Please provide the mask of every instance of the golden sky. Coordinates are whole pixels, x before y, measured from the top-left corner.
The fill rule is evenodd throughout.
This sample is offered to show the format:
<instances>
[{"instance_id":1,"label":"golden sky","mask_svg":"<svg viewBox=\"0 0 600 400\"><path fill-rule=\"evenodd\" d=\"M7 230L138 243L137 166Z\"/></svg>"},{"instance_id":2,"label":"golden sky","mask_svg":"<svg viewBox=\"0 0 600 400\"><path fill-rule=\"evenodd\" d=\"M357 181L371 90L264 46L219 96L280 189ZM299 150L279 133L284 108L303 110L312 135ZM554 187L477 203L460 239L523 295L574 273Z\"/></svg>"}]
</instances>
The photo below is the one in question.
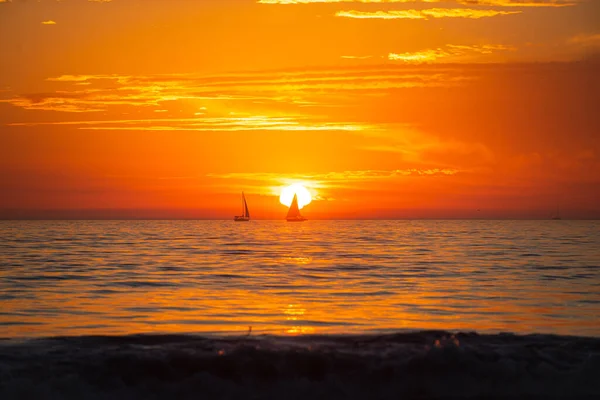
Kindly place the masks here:
<instances>
[{"instance_id":1,"label":"golden sky","mask_svg":"<svg viewBox=\"0 0 600 400\"><path fill-rule=\"evenodd\" d=\"M254 218L284 218L286 211L276 198L282 185L301 182L313 193L314 201L302 211L308 218L458 218L467 217L548 218L559 204L564 217L600 218L600 1L592 0L167 0L0 0L0 218L230 218L239 211L239 194L244 189Z\"/></svg>"}]
</instances>

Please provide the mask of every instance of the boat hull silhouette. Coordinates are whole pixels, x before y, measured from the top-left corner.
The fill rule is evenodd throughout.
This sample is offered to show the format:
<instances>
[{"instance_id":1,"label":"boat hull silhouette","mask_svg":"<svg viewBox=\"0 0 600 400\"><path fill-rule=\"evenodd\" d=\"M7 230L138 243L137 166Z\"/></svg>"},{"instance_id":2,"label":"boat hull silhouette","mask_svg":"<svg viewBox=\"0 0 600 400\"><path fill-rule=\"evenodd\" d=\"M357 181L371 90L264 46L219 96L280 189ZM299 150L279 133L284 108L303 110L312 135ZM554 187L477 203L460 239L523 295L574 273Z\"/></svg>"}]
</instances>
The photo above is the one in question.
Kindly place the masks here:
<instances>
[{"instance_id":1,"label":"boat hull silhouette","mask_svg":"<svg viewBox=\"0 0 600 400\"><path fill-rule=\"evenodd\" d=\"M307 218L301 217L301 216L299 217L290 217L286 218L286 221L289 222L300 222L307 221Z\"/></svg>"}]
</instances>

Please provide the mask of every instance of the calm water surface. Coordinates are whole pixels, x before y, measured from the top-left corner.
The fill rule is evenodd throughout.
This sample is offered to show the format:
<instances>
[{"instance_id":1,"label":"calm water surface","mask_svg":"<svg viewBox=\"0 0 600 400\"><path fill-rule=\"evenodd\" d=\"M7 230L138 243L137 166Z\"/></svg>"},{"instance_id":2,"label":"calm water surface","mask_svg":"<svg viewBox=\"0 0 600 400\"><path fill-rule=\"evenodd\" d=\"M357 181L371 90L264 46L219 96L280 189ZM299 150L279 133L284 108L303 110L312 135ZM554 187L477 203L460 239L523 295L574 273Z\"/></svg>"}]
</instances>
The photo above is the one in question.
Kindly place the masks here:
<instances>
[{"instance_id":1,"label":"calm water surface","mask_svg":"<svg viewBox=\"0 0 600 400\"><path fill-rule=\"evenodd\" d=\"M251 325L254 332L285 333L339 333L431 328L488 331L533 332L600 336L600 221L309 221L298 225L277 221L254 221L242 224L226 221L0 221L0 337L15 337L152 332L246 332Z\"/></svg>"}]
</instances>

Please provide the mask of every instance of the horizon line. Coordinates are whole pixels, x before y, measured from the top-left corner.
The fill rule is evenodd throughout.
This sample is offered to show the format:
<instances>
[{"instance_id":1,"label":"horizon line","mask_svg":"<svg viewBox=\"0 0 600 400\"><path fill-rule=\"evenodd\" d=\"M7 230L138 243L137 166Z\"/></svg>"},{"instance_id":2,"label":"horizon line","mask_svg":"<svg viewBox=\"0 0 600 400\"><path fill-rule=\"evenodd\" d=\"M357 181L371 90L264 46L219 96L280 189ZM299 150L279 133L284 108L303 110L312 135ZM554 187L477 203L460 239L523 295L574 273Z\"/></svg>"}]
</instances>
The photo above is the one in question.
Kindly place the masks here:
<instances>
[{"instance_id":1,"label":"horizon line","mask_svg":"<svg viewBox=\"0 0 600 400\"><path fill-rule=\"evenodd\" d=\"M556 221L551 218L547 218L525 217L521 218L511 217L504 218L498 217L478 218L458 217L454 218L450 217L400 217L396 218L315 218L305 220L307 221ZM0 218L1 222L18 221L227 221L236 222L230 218L132 218L128 218ZM600 221L599 217L591 218L562 218L558 221ZM247 222L258 221L286 221L286 218L278 219L254 218Z\"/></svg>"}]
</instances>

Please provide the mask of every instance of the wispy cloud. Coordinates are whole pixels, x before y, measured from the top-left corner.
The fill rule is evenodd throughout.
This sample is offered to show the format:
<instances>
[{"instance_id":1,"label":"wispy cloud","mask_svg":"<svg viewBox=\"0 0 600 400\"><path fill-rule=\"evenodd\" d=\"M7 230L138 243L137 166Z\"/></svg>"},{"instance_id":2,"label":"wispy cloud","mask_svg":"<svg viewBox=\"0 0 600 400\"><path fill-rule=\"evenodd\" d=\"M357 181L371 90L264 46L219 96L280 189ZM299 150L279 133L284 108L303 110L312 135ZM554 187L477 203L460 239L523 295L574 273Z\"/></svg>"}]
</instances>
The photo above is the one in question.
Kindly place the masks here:
<instances>
[{"instance_id":1,"label":"wispy cloud","mask_svg":"<svg viewBox=\"0 0 600 400\"><path fill-rule=\"evenodd\" d=\"M358 56L348 55L344 55L340 57L344 59L357 59L361 60L373 58L373 56L368 56L370 55L364 56Z\"/></svg>"},{"instance_id":2,"label":"wispy cloud","mask_svg":"<svg viewBox=\"0 0 600 400\"><path fill-rule=\"evenodd\" d=\"M335 3L351 3L388 4L421 3L443 3L452 2L457 4L466 5L498 6L507 7L554 7L575 6L585 0L258 0L258 3L265 4L277 4L281 5L304 4Z\"/></svg>"},{"instance_id":3,"label":"wispy cloud","mask_svg":"<svg viewBox=\"0 0 600 400\"><path fill-rule=\"evenodd\" d=\"M185 74L133 76L127 75L68 75L53 77L47 80L46 85L60 89L44 93L20 95L0 101L30 110L40 110L62 112L63 116L31 113L34 120L14 121L10 126L23 128L41 126L66 127L83 131L241 132L317 132L321 131L344 132L352 137L350 146L360 150L379 151L386 146L392 146L400 154L398 167L421 167L421 171L453 168L454 164L432 164L421 154L425 151L446 147L423 132L411 132L412 126L400 126L398 122L367 119L361 109L368 99L389 96L407 88L433 88L459 86L479 79L480 75L467 66L456 65L432 65L425 68L408 65L380 65L237 73L203 76ZM324 106L338 106L351 112L333 110ZM403 175L428 174L415 170ZM379 149L365 148L365 140ZM91 117L74 113L97 112ZM42 118L48 118L48 122L37 122ZM143 116L130 118L123 115Z\"/></svg>"},{"instance_id":4,"label":"wispy cloud","mask_svg":"<svg viewBox=\"0 0 600 400\"><path fill-rule=\"evenodd\" d=\"M419 19L426 20L430 18L461 18L478 19L482 18L515 14L519 14L523 11L480 10L456 8L452 9L440 8L417 10L412 9L408 10L376 11L372 12L349 10L351 11L338 11L335 15L339 17L362 19L382 19L386 20L397 19Z\"/></svg>"},{"instance_id":5,"label":"wispy cloud","mask_svg":"<svg viewBox=\"0 0 600 400\"><path fill-rule=\"evenodd\" d=\"M513 46L498 44L470 45L458 45L448 44L447 47L453 52L457 54L461 54L465 52L473 52L483 54L490 54L496 51L513 51L517 49Z\"/></svg>"},{"instance_id":6,"label":"wispy cloud","mask_svg":"<svg viewBox=\"0 0 600 400\"><path fill-rule=\"evenodd\" d=\"M217 101L229 101L278 103L300 107L317 106L323 102L314 103L315 96L322 100L323 96L317 93L327 92L329 96L344 93L382 93L391 89L422 87L456 86L468 78L454 70L440 70L418 71L390 66L367 67L330 70L314 70L235 74L216 76L202 76L177 74L169 75L134 76L122 75L66 75L47 79L60 85L62 89L51 92L18 95L11 98L0 99L1 103L8 103L23 109L68 112L92 112L109 111L115 107L124 106L166 110L165 103L181 101L192 102Z\"/></svg>"},{"instance_id":7,"label":"wispy cloud","mask_svg":"<svg viewBox=\"0 0 600 400\"><path fill-rule=\"evenodd\" d=\"M441 49L430 49L416 52L394 53L390 53L388 56L389 60L396 61L403 61L409 63L424 63L433 62L440 58L447 57L450 55L448 52Z\"/></svg>"},{"instance_id":8,"label":"wispy cloud","mask_svg":"<svg viewBox=\"0 0 600 400\"><path fill-rule=\"evenodd\" d=\"M265 131L269 130L284 131L357 131L365 129L377 129L367 124L319 121L300 116L273 117L259 116L236 117L232 116L224 117L172 118L143 119L76 121L48 122L24 123L12 123L7 125L14 126L69 125L84 130L112 130L175 131L218 132L253 131Z\"/></svg>"},{"instance_id":9,"label":"wispy cloud","mask_svg":"<svg viewBox=\"0 0 600 400\"><path fill-rule=\"evenodd\" d=\"M257 192L268 194L279 194L281 186L285 186L296 183L300 183L310 189L349 188L361 184L388 180L407 179L413 177L429 178L436 177L450 177L459 174L460 170L452 168L407 168L391 170L360 170L338 171L318 173L296 174L267 173L263 172L251 173L213 173L205 175L212 179L242 181L246 183L245 187L255 187Z\"/></svg>"},{"instance_id":10,"label":"wispy cloud","mask_svg":"<svg viewBox=\"0 0 600 400\"><path fill-rule=\"evenodd\" d=\"M44 25L54 25L58 24L54 21L52 20L48 20L46 21L42 21L41 24Z\"/></svg>"},{"instance_id":11,"label":"wispy cloud","mask_svg":"<svg viewBox=\"0 0 600 400\"><path fill-rule=\"evenodd\" d=\"M372 3L376 4L381 3L412 3L421 1L422 2L438 2L443 0L258 0L257 2L261 4L278 4L282 5L301 4L307 4L330 3Z\"/></svg>"},{"instance_id":12,"label":"wispy cloud","mask_svg":"<svg viewBox=\"0 0 600 400\"><path fill-rule=\"evenodd\" d=\"M510 7L557 7L574 6L587 0L456 0L457 3L465 5L499 6ZM424 0L425 2L429 2L428 0Z\"/></svg>"},{"instance_id":13,"label":"wispy cloud","mask_svg":"<svg viewBox=\"0 0 600 400\"><path fill-rule=\"evenodd\" d=\"M583 2L586 0L257 0L257 3L273 5L290 5L313 4L336 3L351 3L374 4L396 4L419 3L425 3L429 4L434 3L452 2L457 4L466 5L498 6L507 7L556 7L573 6ZM88 2L101 3L109 3L113 0L88 0ZM0 0L0 4L5 3L12 3L12 0Z\"/></svg>"},{"instance_id":14,"label":"wispy cloud","mask_svg":"<svg viewBox=\"0 0 600 400\"><path fill-rule=\"evenodd\" d=\"M433 168L429 169L411 168L406 169L386 170L366 170L338 171L322 173L294 174L262 173L213 173L206 176L225 179L241 179L267 181L277 181L285 185L291 181L305 180L316 181L329 181L327 182L354 180L368 180L393 177L398 176L433 176L437 175L446 176L451 176L461 172L457 169L445 169Z\"/></svg>"},{"instance_id":15,"label":"wispy cloud","mask_svg":"<svg viewBox=\"0 0 600 400\"><path fill-rule=\"evenodd\" d=\"M569 39L569 43L583 46L600 46L600 33L593 33L591 34L581 34L571 38Z\"/></svg>"},{"instance_id":16,"label":"wispy cloud","mask_svg":"<svg viewBox=\"0 0 600 400\"><path fill-rule=\"evenodd\" d=\"M488 45L448 45L444 48L430 49L415 52L395 53L391 53L388 55L388 59L394 61L403 61L407 63L412 63L416 64L425 63L431 63L441 59L463 57L476 54L491 54L495 51L503 51L516 50L511 46L486 44Z\"/></svg>"}]
</instances>

